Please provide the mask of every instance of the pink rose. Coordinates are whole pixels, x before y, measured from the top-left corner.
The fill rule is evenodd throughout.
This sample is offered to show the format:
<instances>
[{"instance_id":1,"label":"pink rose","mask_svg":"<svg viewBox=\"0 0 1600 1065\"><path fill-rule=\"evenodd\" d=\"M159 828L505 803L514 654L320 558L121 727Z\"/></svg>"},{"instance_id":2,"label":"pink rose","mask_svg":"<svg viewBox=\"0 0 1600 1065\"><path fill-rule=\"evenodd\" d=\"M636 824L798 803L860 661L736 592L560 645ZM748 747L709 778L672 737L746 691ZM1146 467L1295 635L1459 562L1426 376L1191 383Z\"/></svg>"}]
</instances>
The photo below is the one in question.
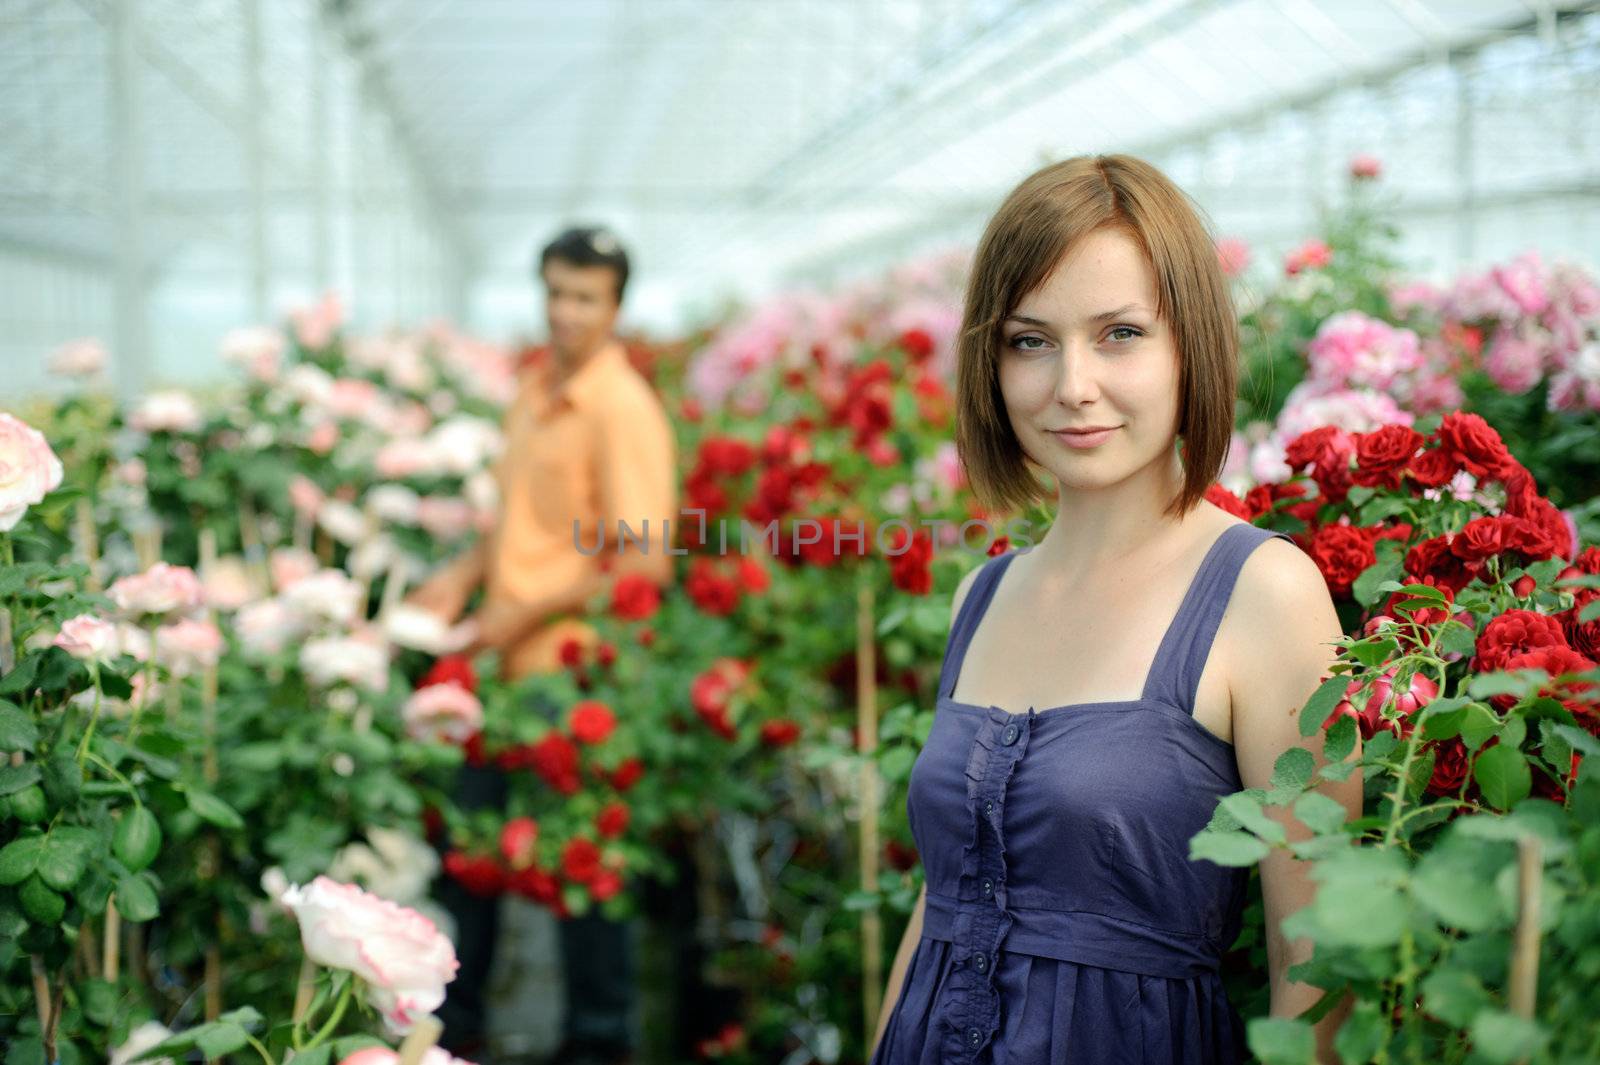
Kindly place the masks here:
<instances>
[{"instance_id":1,"label":"pink rose","mask_svg":"<svg viewBox=\"0 0 1600 1065\"><path fill-rule=\"evenodd\" d=\"M289 499L292 506L298 513L314 515L321 506L325 498L321 489L313 482L302 475L296 475L290 482L288 488Z\"/></svg>"},{"instance_id":2,"label":"pink rose","mask_svg":"<svg viewBox=\"0 0 1600 1065\"><path fill-rule=\"evenodd\" d=\"M282 894L281 902L293 910L300 925L303 948L312 962L353 973L366 984L368 1000L395 1034L407 1033L416 1020L438 1008L445 999L444 985L453 980L459 965L451 942L424 915L353 886L320 875L307 886L293 885Z\"/></svg>"},{"instance_id":3,"label":"pink rose","mask_svg":"<svg viewBox=\"0 0 1600 1065\"><path fill-rule=\"evenodd\" d=\"M441 496L426 496L419 501L417 522L430 536L442 540L455 540L465 535L474 528L475 513L473 507L464 500Z\"/></svg>"},{"instance_id":4,"label":"pink rose","mask_svg":"<svg viewBox=\"0 0 1600 1065\"><path fill-rule=\"evenodd\" d=\"M297 342L305 349L314 351L327 347L343 319L343 309L337 296L328 291L316 305L292 311L290 315Z\"/></svg>"},{"instance_id":5,"label":"pink rose","mask_svg":"<svg viewBox=\"0 0 1600 1065\"><path fill-rule=\"evenodd\" d=\"M411 738L424 742L439 741L455 744L463 743L482 728L483 712L481 703L474 694L453 683L431 684L416 690L401 709L406 731Z\"/></svg>"},{"instance_id":6,"label":"pink rose","mask_svg":"<svg viewBox=\"0 0 1600 1065\"><path fill-rule=\"evenodd\" d=\"M109 588L108 595L121 611L130 616L187 613L200 607L204 601L203 587L193 570L186 567L172 566L164 562L158 562L144 573L121 578Z\"/></svg>"},{"instance_id":7,"label":"pink rose","mask_svg":"<svg viewBox=\"0 0 1600 1065\"><path fill-rule=\"evenodd\" d=\"M1241 239L1233 237L1226 237L1216 241L1216 249L1220 266L1226 276L1232 278L1241 276L1249 263L1251 256L1251 251L1248 243Z\"/></svg>"},{"instance_id":8,"label":"pink rose","mask_svg":"<svg viewBox=\"0 0 1600 1065\"><path fill-rule=\"evenodd\" d=\"M0 531L9 530L15 526L29 507L38 503L61 483L64 471L61 463L41 433L10 414L0 413Z\"/></svg>"},{"instance_id":9,"label":"pink rose","mask_svg":"<svg viewBox=\"0 0 1600 1065\"><path fill-rule=\"evenodd\" d=\"M1382 167L1381 161L1376 157L1369 154L1359 154L1351 158L1349 165L1349 173L1352 178L1358 180L1375 180L1381 175Z\"/></svg>"},{"instance_id":10,"label":"pink rose","mask_svg":"<svg viewBox=\"0 0 1600 1065\"><path fill-rule=\"evenodd\" d=\"M398 1065L399 1055L388 1047L374 1046L355 1051L340 1061L338 1065ZM442 1048L436 1046L426 1049L420 1060L421 1065L473 1065L473 1063L452 1056Z\"/></svg>"},{"instance_id":11,"label":"pink rose","mask_svg":"<svg viewBox=\"0 0 1600 1065\"><path fill-rule=\"evenodd\" d=\"M201 574L201 578L207 604L216 609L226 611L234 611L256 598L257 594L250 572L243 559L237 556L228 556L218 559Z\"/></svg>"},{"instance_id":12,"label":"pink rose","mask_svg":"<svg viewBox=\"0 0 1600 1065\"><path fill-rule=\"evenodd\" d=\"M279 599L274 598L247 605L238 612L234 619L233 627L246 653L255 658L267 658L282 652L289 643L303 635L304 630L300 618Z\"/></svg>"},{"instance_id":13,"label":"pink rose","mask_svg":"<svg viewBox=\"0 0 1600 1065\"><path fill-rule=\"evenodd\" d=\"M49 371L56 375L70 377L90 377L102 371L107 363L107 351L97 339L83 338L64 343L51 354L48 364Z\"/></svg>"},{"instance_id":14,"label":"pink rose","mask_svg":"<svg viewBox=\"0 0 1600 1065\"><path fill-rule=\"evenodd\" d=\"M297 581L318 571L320 564L315 556L311 552L295 548L285 547L273 550L269 558L269 569L274 590L281 592Z\"/></svg>"},{"instance_id":15,"label":"pink rose","mask_svg":"<svg viewBox=\"0 0 1600 1065\"><path fill-rule=\"evenodd\" d=\"M187 676L217 663L223 647L222 635L212 622L185 618L157 629L156 644L158 659L175 676Z\"/></svg>"},{"instance_id":16,"label":"pink rose","mask_svg":"<svg viewBox=\"0 0 1600 1065\"><path fill-rule=\"evenodd\" d=\"M221 353L224 359L243 368L253 378L264 383L269 383L276 379L286 341L282 333L274 328L255 326L234 329L224 336L221 343Z\"/></svg>"},{"instance_id":17,"label":"pink rose","mask_svg":"<svg viewBox=\"0 0 1600 1065\"><path fill-rule=\"evenodd\" d=\"M53 641L54 645L62 648L73 657L86 662L106 663L115 658L121 651L116 627L113 623L93 615L80 615L62 623L60 631Z\"/></svg>"}]
</instances>

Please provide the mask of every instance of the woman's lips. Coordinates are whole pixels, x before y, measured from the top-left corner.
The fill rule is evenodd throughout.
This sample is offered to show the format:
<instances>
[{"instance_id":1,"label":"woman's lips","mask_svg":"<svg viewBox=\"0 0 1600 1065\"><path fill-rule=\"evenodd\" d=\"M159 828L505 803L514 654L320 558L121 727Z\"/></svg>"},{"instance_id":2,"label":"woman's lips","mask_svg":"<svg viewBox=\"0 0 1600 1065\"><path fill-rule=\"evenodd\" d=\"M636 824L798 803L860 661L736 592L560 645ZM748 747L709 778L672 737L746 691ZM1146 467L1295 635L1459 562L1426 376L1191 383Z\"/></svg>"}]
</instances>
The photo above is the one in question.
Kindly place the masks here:
<instances>
[{"instance_id":1,"label":"woman's lips","mask_svg":"<svg viewBox=\"0 0 1600 1065\"><path fill-rule=\"evenodd\" d=\"M1067 446L1074 449L1089 449L1098 446L1110 438L1113 433L1120 427L1113 427L1089 433L1077 432L1055 432L1051 434L1061 441Z\"/></svg>"}]
</instances>

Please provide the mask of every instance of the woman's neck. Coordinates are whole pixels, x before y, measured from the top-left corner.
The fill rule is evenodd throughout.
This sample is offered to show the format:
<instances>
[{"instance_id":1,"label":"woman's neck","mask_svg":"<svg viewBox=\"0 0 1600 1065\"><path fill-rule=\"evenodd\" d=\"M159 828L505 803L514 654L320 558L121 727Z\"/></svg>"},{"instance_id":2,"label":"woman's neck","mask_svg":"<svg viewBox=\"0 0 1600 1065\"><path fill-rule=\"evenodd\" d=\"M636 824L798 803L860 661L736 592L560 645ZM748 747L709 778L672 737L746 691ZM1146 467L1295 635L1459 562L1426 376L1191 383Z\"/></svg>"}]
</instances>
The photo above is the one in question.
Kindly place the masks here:
<instances>
[{"instance_id":1,"label":"woman's neck","mask_svg":"<svg viewBox=\"0 0 1600 1065\"><path fill-rule=\"evenodd\" d=\"M1165 458L1119 483L1102 488L1085 490L1058 484L1056 519L1032 551L1037 564L1073 583L1106 567L1117 567L1170 555L1196 518L1205 518L1198 506L1179 518L1165 512L1170 501L1182 490L1184 472L1175 448Z\"/></svg>"}]
</instances>

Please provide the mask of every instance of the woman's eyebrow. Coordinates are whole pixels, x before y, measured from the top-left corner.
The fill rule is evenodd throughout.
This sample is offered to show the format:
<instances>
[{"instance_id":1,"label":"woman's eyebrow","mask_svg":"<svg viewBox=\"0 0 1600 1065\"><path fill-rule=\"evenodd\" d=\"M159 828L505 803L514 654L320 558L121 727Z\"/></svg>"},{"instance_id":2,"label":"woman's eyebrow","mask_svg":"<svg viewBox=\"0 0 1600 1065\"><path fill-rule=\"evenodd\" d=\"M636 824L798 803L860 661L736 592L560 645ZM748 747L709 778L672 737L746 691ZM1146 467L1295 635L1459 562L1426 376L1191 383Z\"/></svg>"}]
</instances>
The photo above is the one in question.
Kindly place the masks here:
<instances>
[{"instance_id":1,"label":"woman's eyebrow","mask_svg":"<svg viewBox=\"0 0 1600 1065\"><path fill-rule=\"evenodd\" d=\"M1145 309L1139 303L1131 303L1121 307L1094 315L1090 320L1098 322L1114 319L1134 311L1141 311ZM1048 327L1052 324L1045 320L1017 314L1006 315L1005 321L1012 321L1028 325Z\"/></svg>"}]
</instances>

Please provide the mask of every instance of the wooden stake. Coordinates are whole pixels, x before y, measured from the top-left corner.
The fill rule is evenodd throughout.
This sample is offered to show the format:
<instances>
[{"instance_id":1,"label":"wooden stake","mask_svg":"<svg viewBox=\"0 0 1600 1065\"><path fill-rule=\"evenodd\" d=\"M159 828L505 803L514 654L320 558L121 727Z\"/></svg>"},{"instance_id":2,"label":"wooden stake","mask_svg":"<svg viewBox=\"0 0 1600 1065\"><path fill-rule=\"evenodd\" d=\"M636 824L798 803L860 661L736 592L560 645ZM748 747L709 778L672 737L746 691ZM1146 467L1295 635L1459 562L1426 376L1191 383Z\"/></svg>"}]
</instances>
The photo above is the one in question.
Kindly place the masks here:
<instances>
[{"instance_id":1,"label":"wooden stake","mask_svg":"<svg viewBox=\"0 0 1600 1065\"><path fill-rule=\"evenodd\" d=\"M1542 881L1542 843L1536 836L1524 835L1518 839L1518 914L1512 946L1508 999L1511 1012L1531 1020L1535 1013L1540 946L1540 912Z\"/></svg>"},{"instance_id":2,"label":"wooden stake","mask_svg":"<svg viewBox=\"0 0 1600 1065\"><path fill-rule=\"evenodd\" d=\"M217 1020L222 1011L222 966L220 948L213 943L207 946L205 954L205 1014L208 1022Z\"/></svg>"},{"instance_id":3,"label":"wooden stake","mask_svg":"<svg viewBox=\"0 0 1600 1065\"><path fill-rule=\"evenodd\" d=\"M114 984L118 978L120 938L121 933L119 912L116 906L115 895L108 897L103 934L103 952L102 967L105 979Z\"/></svg>"},{"instance_id":4,"label":"wooden stake","mask_svg":"<svg viewBox=\"0 0 1600 1065\"><path fill-rule=\"evenodd\" d=\"M425 1053L435 1045L443 1029L442 1023L434 1016L430 1014L418 1019L402 1043L399 1052L398 1065L418 1065Z\"/></svg>"},{"instance_id":5,"label":"wooden stake","mask_svg":"<svg viewBox=\"0 0 1600 1065\"><path fill-rule=\"evenodd\" d=\"M875 624L874 593L865 576L869 571L862 567L863 580L858 589L857 645L858 751L861 759L859 856L862 891L873 893L878 892L879 824L879 779L873 755L877 747L878 724L876 701ZM881 913L874 907L862 912L862 950L865 1045L871 1047L881 1007L883 977Z\"/></svg>"},{"instance_id":6,"label":"wooden stake","mask_svg":"<svg viewBox=\"0 0 1600 1065\"><path fill-rule=\"evenodd\" d=\"M100 573L98 543L92 505L86 497L78 497L75 509L75 525L78 543L88 567L86 586L89 591L95 594L101 593L104 587Z\"/></svg>"}]
</instances>

